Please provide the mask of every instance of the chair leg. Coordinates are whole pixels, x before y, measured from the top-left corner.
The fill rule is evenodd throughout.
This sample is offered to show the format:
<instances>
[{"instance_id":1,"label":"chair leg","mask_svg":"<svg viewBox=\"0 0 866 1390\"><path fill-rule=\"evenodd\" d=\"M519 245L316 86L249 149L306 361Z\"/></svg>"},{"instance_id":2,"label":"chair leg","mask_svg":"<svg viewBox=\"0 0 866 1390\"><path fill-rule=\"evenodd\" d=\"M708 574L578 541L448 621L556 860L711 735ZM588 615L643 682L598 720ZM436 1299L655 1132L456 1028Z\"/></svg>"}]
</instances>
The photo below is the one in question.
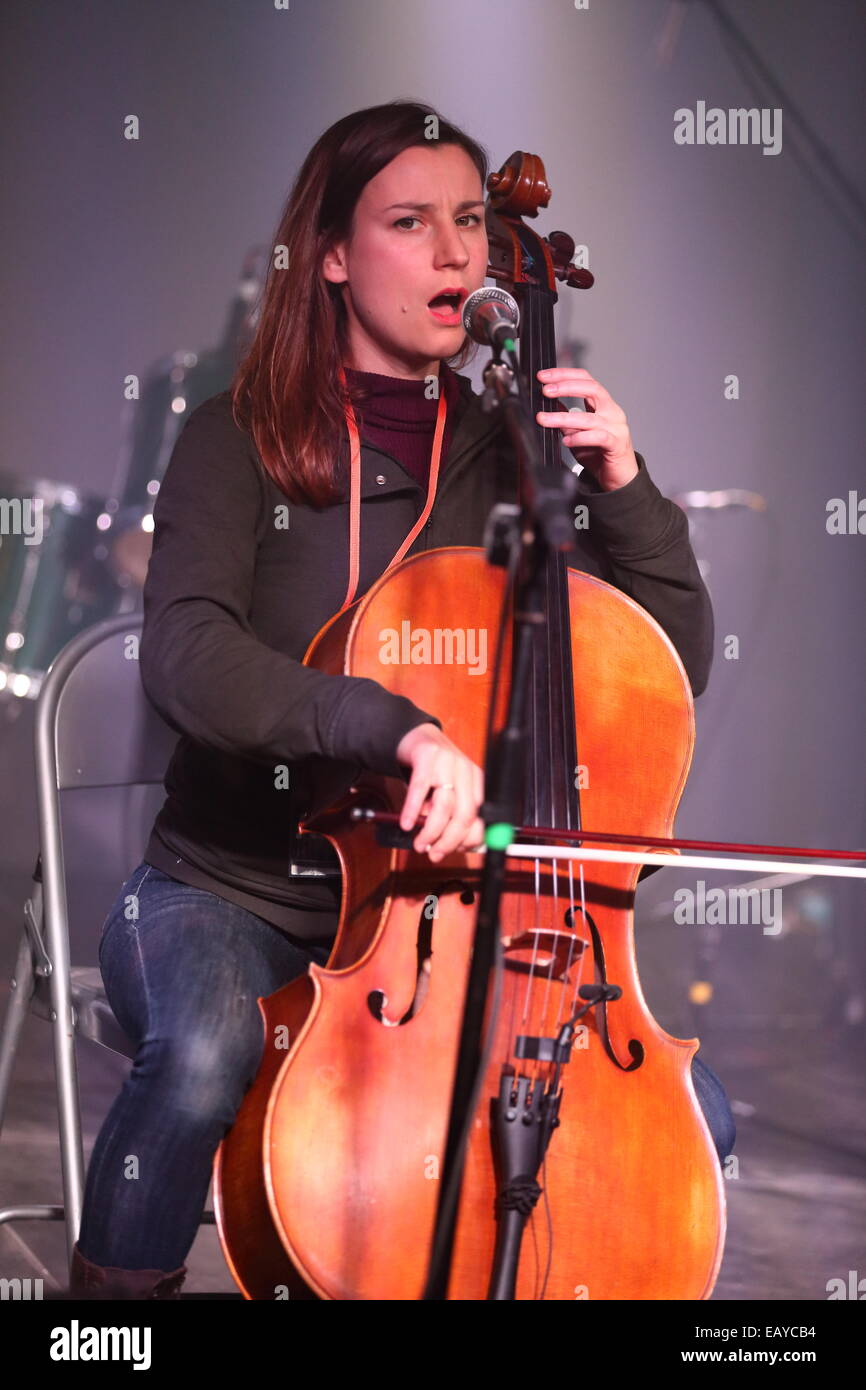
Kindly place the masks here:
<instances>
[{"instance_id":1,"label":"chair leg","mask_svg":"<svg viewBox=\"0 0 866 1390\"><path fill-rule=\"evenodd\" d=\"M85 1172L75 1045L75 1037L71 1004L63 1014L58 1008L53 1023L61 1166L68 1249L77 1238L83 1209ZM68 976L65 991L68 998ZM62 1020L65 1016L68 1020L65 1027Z\"/></svg>"},{"instance_id":2,"label":"chair leg","mask_svg":"<svg viewBox=\"0 0 866 1390\"><path fill-rule=\"evenodd\" d=\"M40 976L49 974L50 964L41 939L42 907L41 884L37 874L32 895L24 904L25 925L21 937L14 972L10 982L10 994L0 1036L0 1134L4 1123L12 1075L25 1020L30 1012ZM66 1220L65 1206L26 1203L0 1208L0 1223L25 1219ZM67 1229L67 1249L77 1235L77 1228L70 1233Z\"/></svg>"},{"instance_id":3,"label":"chair leg","mask_svg":"<svg viewBox=\"0 0 866 1390\"><path fill-rule=\"evenodd\" d=\"M65 883L61 869L62 857L59 823L59 808L53 804L47 817L40 812L40 832L43 844L52 843L53 853L41 855L42 890L33 924L51 965L48 983L51 1004L63 1200L67 1235L67 1249L70 1258L81 1224L85 1178L85 1170L75 1043L75 1022L71 994L69 935Z\"/></svg>"},{"instance_id":4,"label":"chair leg","mask_svg":"<svg viewBox=\"0 0 866 1390\"><path fill-rule=\"evenodd\" d=\"M1 1034L0 1039L0 1132L3 1124L13 1068L21 1035L33 993L34 979L33 959L28 935L26 929L22 934Z\"/></svg>"}]
</instances>

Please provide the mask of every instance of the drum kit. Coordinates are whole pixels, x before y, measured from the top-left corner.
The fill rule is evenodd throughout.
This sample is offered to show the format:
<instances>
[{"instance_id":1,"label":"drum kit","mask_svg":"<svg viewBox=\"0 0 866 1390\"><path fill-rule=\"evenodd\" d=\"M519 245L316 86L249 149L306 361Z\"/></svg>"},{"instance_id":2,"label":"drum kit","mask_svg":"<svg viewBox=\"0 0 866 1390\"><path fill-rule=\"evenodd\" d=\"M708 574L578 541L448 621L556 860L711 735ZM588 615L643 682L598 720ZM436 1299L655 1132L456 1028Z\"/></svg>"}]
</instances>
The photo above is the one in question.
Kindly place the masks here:
<instances>
[{"instance_id":1,"label":"drum kit","mask_svg":"<svg viewBox=\"0 0 866 1390\"><path fill-rule=\"evenodd\" d=\"M30 480L0 473L0 704L13 718L20 701L36 699L48 667L66 643L83 630L111 615L139 610L152 544L154 504L175 443L190 412L205 400L229 387L234 371L255 330L267 261L267 247L254 247L246 256L220 346L202 353L180 350L159 359L144 381L138 399L127 402L120 462L110 494L106 498L66 483L44 479Z\"/></svg>"}]
</instances>

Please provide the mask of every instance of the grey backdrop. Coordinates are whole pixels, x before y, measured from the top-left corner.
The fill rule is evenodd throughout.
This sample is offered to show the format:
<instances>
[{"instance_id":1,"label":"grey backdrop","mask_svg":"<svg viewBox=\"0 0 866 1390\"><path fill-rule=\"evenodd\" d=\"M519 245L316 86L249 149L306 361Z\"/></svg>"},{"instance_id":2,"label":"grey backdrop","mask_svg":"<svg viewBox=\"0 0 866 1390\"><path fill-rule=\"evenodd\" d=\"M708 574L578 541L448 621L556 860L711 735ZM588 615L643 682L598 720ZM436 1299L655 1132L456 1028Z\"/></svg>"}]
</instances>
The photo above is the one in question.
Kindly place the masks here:
<instances>
[{"instance_id":1,"label":"grey backdrop","mask_svg":"<svg viewBox=\"0 0 866 1390\"><path fill-rule=\"evenodd\" d=\"M677 825L683 835L852 848L864 846L864 535L827 535L826 501L865 488L862 423L864 222L846 211L785 108L782 153L766 157L758 146L677 146L672 135L677 107L780 105L770 94L758 101L706 5L650 0L591 0L586 11L565 0L294 0L285 12L266 0L16 3L2 9L5 225L4 362L0 409L3 467L109 492L121 447L122 379L175 349L215 345L244 253L269 238L299 162L320 132L347 111L403 95L428 100L486 144L494 169L517 147L542 154L554 196L539 228L565 228L588 247L595 289L561 292L558 333L627 410L635 443L663 492L742 487L764 495L768 510L695 513L694 541L716 603L717 647L710 687L697 703L698 749ZM758 1110L777 1126L863 1148L835 1107L826 1069L863 1055L863 886L818 879L785 892L786 930L774 937L746 925L709 933L675 925L661 904L692 877L666 872L641 888L640 953L650 999L662 1023L683 1037L700 1033L713 1065L731 1080L744 1122ZM854 0L728 0L727 6L851 181L862 190L866 149L859 84L866 47L866 9ZM0 787L9 831L3 853L9 961L35 843L26 716L2 730L7 773ZM94 805L70 865L82 900L76 929L90 950L117 873L112 856L113 817ZM819 1065L809 1103L793 1102L767 1075L790 1064L792 1047ZM707 1006L688 1005L688 986L697 978L715 985ZM123 139L122 119L139 115L141 139ZM740 660L723 659L725 635L740 637ZM724 377L738 375L740 399L725 400ZM663 32L675 41L666 61L658 53Z\"/></svg>"}]
</instances>

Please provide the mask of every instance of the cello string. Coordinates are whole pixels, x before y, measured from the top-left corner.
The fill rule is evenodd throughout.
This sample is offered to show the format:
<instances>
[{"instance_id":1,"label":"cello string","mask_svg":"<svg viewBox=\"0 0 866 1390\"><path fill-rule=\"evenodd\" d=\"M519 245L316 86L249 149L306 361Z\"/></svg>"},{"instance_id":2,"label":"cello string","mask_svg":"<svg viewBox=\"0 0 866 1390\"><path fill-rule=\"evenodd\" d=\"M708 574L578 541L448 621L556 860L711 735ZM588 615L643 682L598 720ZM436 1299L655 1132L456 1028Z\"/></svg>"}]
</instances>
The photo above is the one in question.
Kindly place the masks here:
<instances>
[{"instance_id":1,"label":"cello string","mask_svg":"<svg viewBox=\"0 0 866 1390\"><path fill-rule=\"evenodd\" d=\"M590 953L587 933L586 888L583 861L568 860L569 874L571 918L573 934L569 949L566 978L571 974L576 944L580 941L580 949L570 1000L566 1012L566 1017L573 1017L577 1010L580 988L583 982ZM574 807L576 814L576 825L572 818L572 800L570 795L567 802L566 829L580 829L583 822L579 782L580 753L577 738L577 722L575 717L572 751L574 760L570 765L574 768L579 780L574 786ZM571 641L570 604L568 586L567 562L563 556L564 609L569 615L568 631L565 639ZM580 906L580 924L577 916L574 898L574 862L578 866ZM566 999L566 990L562 989L560 1011L556 1021L557 1029L563 1021L562 1007ZM576 688L573 669L571 687Z\"/></svg>"},{"instance_id":2,"label":"cello string","mask_svg":"<svg viewBox=\"0 0 866 1390\"><path fill-rule=\"evenodd\" d=\"M548 558L544 578L547 622L543 635L536 630L533 639L533 772L535 825L539 823L540 796L538 759L544 734L548 773L546 784L548 794L547 808L550 824L556 824L553 772L558 762L554 755L553 738L553 668L552 625L559 616L551 585L557 576ZM538 401L543 407L544 401L534 373L537 365L547 365L552 359L549 335L544 332L538 293L528 288L525 298L524 337L528 343L529 365L527 384L531 403ZM533 981L538 978L538 959L541 930L541 862L534 860L534 917L533 944L524 1000L523 1016L524 1024L529 1015ZM544 1020L547 1016L556 958L555 947L550 952L541 1013ZM558 866L554 860L547 870L553 890L552 910L558 924ZM537 692L540 680L543 680L547 717L544 733L539 729ZM550 456L552 441L547 430L541 429L542 467L552 467Z\"/></svg>"},{"instance_id":3,"label":"cello string","mask_svg":"<svg viewBox=\"0 0 866 1390\"><path fill-rule=\"evenodd\" d=\"M510 629L513 625L514 600L515 586L520 557L519 547L513 547L509 553L505 583L503 587L503 603L497 628L496 646L493 669L494 673L486 724L485 748L489 748L494 735L494 727L504 671L504 655ZM503 988L501 977L505 967L501 929L497 939L497 964L499 995L501 1000ZM511 1016L510 1021L506 1021L503 1031L506 1038L515 1032L514 1017L516 998L514 991L509 991L507 1008ZM520 874L520 869L512 863L510 870L506 865L506 882L508 874ZM493 1048L494 1032L491 1026L489 1052ZM518 911L520 903L519 895L515 895Z\"/></svg>"},{"instance_id":4,"label":"cello string","mask_svg":"<svg viewBox=\"0 0 866 1390\"><path fill-rule=\"evenodd\" d=\"M580 804L579 787L571 784L572 768L577 769L578 759L573 709L566 718L567 702L573 698L574 673L571 668L570 653L571 631L567 555L558 551L552 558L557 593L556 602L550 609L558 625L555 639L551 644L557 655L557 679L563 705L560 715L560 725L562 740L559 763L565 777L563 801L565 814L565 829L575 828L572 812L573 798L576 803L577 825L580 826ZM578 926L574 882L574 861L568 859L567 864L571 936L563 981L565 987L572 969L578 938L582 944L569 1016L573 1013L585 966L586 938ZM563 468L561 436L558 432L544 431L550 442L550 467ZM545 362L556 362L555 336L551 310L549 321L550 340L546 345ZM562 1024L567 991L564 987L559 991L559 1005L554 1030ZM585 925L585 885L582 863L579 867L580 876L581 916Z\"/></svg>"},{"instance_id":5,"label":"cello string","mask_svg":"<svg viewBox=\"0 0 866 1390\"><path fill-rule=\"evenodd\" d=\"M554 695L559 696L560 706L564 696L563 679L561 590L559 584L559 553L550 551L546 554L545 565L546 595L546 621L543 631L547 702L547 752L549 772L549 810L553 819L547 822L555 826L560 822L556 804L561 803L562 786L557 787L557 775L562 776L562 758L556 754L555 728L563 726L563 710L554 708ZM537 306L539 351L535 360L545 366L555 364L555 343L552 330L552 306L537 295ZM556 948L558 937L553 934L539 1030L542 1035L549 1033L547 1022L553 988L557 955ZM553 431L540 426L544 469L552 471L556 466L557 451ZM554 932L558 931L561 915L559 874L555 869L551 876L552 901L549 909ZM547 403L536 382L542 410Z\"/></svg>"},{"instance_id":6,"label":"cello string","mask_svg":"<svg viewBox=\"0 0 866 1390\"><path fill-rule=\"evenodd\" d=\"M528 698L529 708L526 715L530 757L527 766L526 802L524 809L527 823L538 825L537 810L539 791L536 751L538 740L538 718L536 685L533 675ZM510 1041L507 1045L509 1055L513 1057L516 1049L516 1038L519 1031L524 1031L529 1009L531 969L522 1005L518 1004L518 990L513 990L510 1028ZM511 934L518 939L523 934L524 900L523 886L531 862L533 878L537 886L540 868L540 861L535 859L527 862L527 871L516 879L519 887L515 895L514 913L517 919ZM531 353L532 330L529 320L530 308L528 293L520 296L521 323L525 326L525 335L529 344L527 351ZM517 461L518 500L523 481L519 455ZM512 677L515 646L516 624L512 623ZM522 553L517 569L518 573L522 570ZM537 906L537 887L534 900ZM534 908L530 902L530 916Z\"/></svg>"},{"instance_id":7,"label":"cello string","mask_svg":"<svg viewBox=\"0 0 866 1390\"><path fill-rule=\"evenodd\" d=\"M549 685L552 697L554 687L559 700L558 723L560 738L559 758L551 766L551 792L553 797L555 768L559 767L560 785L560 804L564 809L566 828L572 827L572 793L579 799L578 787L572 787L572 766L577 762L575 725L570 710L573 680L565 677L572 672L571 651L571 632L567 572L567 554L552 551L546 560L555 591L555 603L548 593L547 626ZM540 1031L541 1036L558 1035L577 936L573 868L573 860L566 860L570 937L565 969L559 971L558 1006L553 1028L547 1022L547 999ZM553 1257L554 1238L547 1177L547 1150L542 1157L541 1177L547 1233L547 1262L538 1298L543 1299L547 1288ZM552 469L563 468L561 433L544 428L546 451L545 464ZM547 305L546 323L548 340L545 345L544 365L557 365L553 302ZM564 919L560 914L559 879L554 875L553 924L557 934ZM553 937L550 967L551 979L558 959L558 934ZM547 1068L547 1078L551 1087L556 1084L559 1071L552 1062ZM552 404L542 395L542 411ZM553 719L551 712L550 725L552 741ZM554 652L556 659L554 679Z\"/></svg>"},{"instance_id":8,"label":"cello string","mask_svg":"<svg viewBox=\"0 0 866 1390\"><path fill-rule=\"evenodd\" d=\"M573 700L575 680L571 659L571 626L567 554L558 551L554 557L557 588L557 602L555 610L559 624L556 649L559 661L559 674L563 700L561 766L566 777L564 800L566 829L577 829L581 824L580 789L570 782L573 767L577 772L578 764L577 732L573 704L566 718L566 701ZM567 860L571 936L563 983L568 979L572 969L577 943L581 945L568 1016L573 1015L586 964L588 941L585 934L586 920L586 891L583 864L579 862L581 918L578 922L574 883L574 860ZM552 466L563 468L561 433L549 431L553 452ZM555 1027L561 1026L567 992L564 987L560 992L560 1004ZM549 361L556 362L555 338L551 313Z\"/></svg>"},{"instance_id":9,"label":"cello string","mask_svg":"<svg viewBox=\"0 0 866 1390\"><path fill-rule=\"evenodd\" d=\"M539 803L541 792L540 782L539 753L541 734L539 726L538 675L538 654L537 631L533 631L532 643L532 734L530 747L532 767L532 805L529 810L530 824L539 825ZM533 981L537 970L538 946L541 924L541 887L542 861L535 858L533 866L532 947L524 997L521 1024L525 1032L530 1014ZM531 402L533 394L532 372L538 359L537 328L535 306L535 296L531 287L527 285L523 298L523 310L526 327L528 366L526 385ZM532 1073L538 1068L529 1068Z\"/></svg>"},{"instance_id":10,"label":"cello string","mask_svg":"<svg viewBox=\"0 0 866 1390\"><path fill-rule=\"evenodd\" d=\"M581 921L579 933L572 898L572 921L575 931L575 940L579 934L581 949L567 1017L573 1017L578 1010L579 990L583 982L587 966L592 957L589 946L584 863L581 859L578 864ZM575 713L574 724L574 767L578 780L574 787L575 795L574 802L577 824L571 824L571 800L569 800L568 829L579 829L583 824L583 811L579 783L580 751L578 742L577 719ZM568 592L567 562L563 556L563 568L565 591L565 607L570 616L570 602ZM573 889L573 861L569 861L569 871ZM572 686L576 691L576 683L572 669ZM569 615L569 627L568 640L570 641L571 624ZM570 945L573 952L575 941ZM569 968L572 964L570 951Z\"/></svg>"},{"instance_id":11,"label":"cello string","mask_svg":"<svg viewBox=\"0 0 866 1390\"><path fill-rule=\"evenodd\" d=\"M567 829L571 827L571 789L568 782L574 749L568 747L572 725L565 712L565 701L571 697L570 682L566 681L566 641L570 641L565 556L558 552L551 552L547 559L546 581L547 595L547 624L545 634L545 664L547 676L548 711L548 764L550 771L550 824L559 825L561 812L556 811L557 804L564 809ZM536 324L534 329L543 365L555 364L556 356L551 307L539 301L539 318L543 307L545 313L543 323ZM542 1034L549 1034L548 1016L554 978L563 972L556 972L558 936L553 936L540 1028ZM562 467L560 435L542 427L543 462L546 469L555 470ZM565 973L566 981L574 957L576 913L572 860L566 862L571 935ZM554 863L551 877L553 928L557 933L567 917L561 910L561 892L557 867ZM561 1019L566 990L562 988L556 992L558 1000L557 1019ZM560 747L557 754L554 735L555 726L559 729ZM541 396L541 409L554 404ZM554 712L554 695L559 696L560 708ZM557 786L555 777L566 779Z\"/></svg>"},{"instance_id":12,"label":"cello string","mask_svg":"<svg viewBox=\"0 0 866 1390\"><path fill-rule=\"evenodd\" d=\"M548 624L534 628L532 638L533 733L531 751L533 766L533 803L531 813L534 824L538 825L544 788L550 784L550 778L543 778L539 759L543 754L548 760L548 770L552 766L550 758L551 709L550 704L549 633ZM533 987L540 975L538 958L543 924L542 911L544 874L555 882L558 866L545 866L541 858L534 860L533 881L533 914L532 947L527 975L523 1012L523 1031L529 1031L535 992ZM528 343L528 367L526 385L531 405L540 395L539 385L534 376L535 368L545 360L542 356L544 348L537 291L527 286L524 301ZM543 1063L536 1059L527 1059L529 1064L525 1069L533 1081L537 1080ZM551 610L550 573L548 566L544 575L546 609ZM551 953L546 990L550 987L555 957ZM542 429L542 452L546 452L545 433ZM537 1032L541 1023L531 1022L532 1031ZM540 719L546 705L546 725ZM545 1001L541 1017L547 1010Z\"/></svg>"},{"instance_id":13,"label":"cello string","mask_svg":"<svg viewBox=\"0 0 866 1390\"><path fill-rule=\"evenodd\" d=\"M535 629L535 659L541 668L544 690L546 720L544 728L547 774L542 785L546 787L548 823L557 824L556 757L554 739L555 640L554 629L558 619L555 589L555 560L552 552L546 552L544 562L544 622ZM533 294L533 312L532 401L542 408L545 402L534 370L541 366L553 363L548 326L549 308L542 300L543 291L535 290ZM553 990L556 956L556 935L550 937L549 960L540 1002L539 1017L533 1024L534 1031L541 1036L547 1035L546 1023ZM559 920L559 867L554 860L548 868L549 900L546 904L547 923L555 928ZM551 466L552 433L542 426L536 426L541 442L541 463L545 473ZM537 1072L548 1066L539 1062L535 1065ZM538 947L541 934L537 931L534 944Z\"/></svg>"},{"instance_id":14,"label":"cello string","mask_svg":"<svg viewBox=\"0 0 866 1390\"><path fill-rule=\"evenodd\" d=\"M566 682L565 642L570 642L567 565L564 554L554 553L548 557L544 579L547 619L541 643L536 639L533 649L532 723L532 770L533 804L528 823L539 824L541 788L538 761L544 731L539 728L539 674L544 680L544 702L547 706L546 749L548 776L549 824L558 825L556 772L567 779L559 789L567 829L576 828L572 808L571 768L577 765L577 752L572 733L574 720L560 712L561 756L555 756L553 693L558 691L563 701L571 697L570 684ZM528 341L529 364L528 385L531 398L539 399L540 408L554 404L544 399L534 375L535 366L555 363L555 339L552 322L538 293L528 286L524 298L524 338ZM579 924L574 882L574 861L567 860L570 941L565 969L559 974L564 987L573 966L578 939L582 946L569 1014L574 1012L585 969L588 942ZM541 930L541 890L542 860L533 861L534 897L534 917L533 944L522 1013L524 1027L531 1011L532 982L538 978L538 959ZM563 467L561 437L542 427L542 464L547 469ZM550 951L541 1015L540 1031L545 1034L557 959L555 936ZM559 928L560 902L559 866L554 859L549 868L555 929ZM581 912L580 923L586 924L586 896L583 863L579 864ZM558 991L557 1023L561 1023L568 991L565 987ZM576 825L580 825L579 788L573 788L578 807Z\"/></svg>"}]
</instances>

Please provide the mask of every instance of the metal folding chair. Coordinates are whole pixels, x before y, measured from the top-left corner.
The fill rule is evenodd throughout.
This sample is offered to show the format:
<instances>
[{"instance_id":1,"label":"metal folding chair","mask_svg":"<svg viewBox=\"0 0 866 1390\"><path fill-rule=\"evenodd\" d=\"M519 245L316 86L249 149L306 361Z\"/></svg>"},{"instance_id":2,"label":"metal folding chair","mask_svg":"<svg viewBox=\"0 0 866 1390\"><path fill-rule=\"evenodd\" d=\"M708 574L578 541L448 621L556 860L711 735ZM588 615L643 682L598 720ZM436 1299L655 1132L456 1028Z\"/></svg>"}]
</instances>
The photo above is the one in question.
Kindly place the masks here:
<instances>
[{"instance_id":1,"label":"metal folding chair","mask_svg":"<svg viewBox=\"0 0 866 1390\"><path fill-rule=\"evenodd\" d=\"M70 1260L81 1222L85 1176L75 1044L76 1033L131 1059L135 1050L114 1016L104 992L99 968L71 966L60 792L78 788L115 788L161 783L178 736L149 704L140 681L138 651L143 615L136 612L107 619L73 638L54 660L42 684L36 708L35 749L40 847L32 894L24 906L24 924L7 1011L0 1037L0 1129L4 1118L13 1065L26 1015L30 1011L51 1022L53 1033L64 1205L25 1205L0 1207L0 1223L18 1219L65 1220ZM213 1211L203 1212L202 1223L214 1224Z\"/></svg>"}]
</instances>

